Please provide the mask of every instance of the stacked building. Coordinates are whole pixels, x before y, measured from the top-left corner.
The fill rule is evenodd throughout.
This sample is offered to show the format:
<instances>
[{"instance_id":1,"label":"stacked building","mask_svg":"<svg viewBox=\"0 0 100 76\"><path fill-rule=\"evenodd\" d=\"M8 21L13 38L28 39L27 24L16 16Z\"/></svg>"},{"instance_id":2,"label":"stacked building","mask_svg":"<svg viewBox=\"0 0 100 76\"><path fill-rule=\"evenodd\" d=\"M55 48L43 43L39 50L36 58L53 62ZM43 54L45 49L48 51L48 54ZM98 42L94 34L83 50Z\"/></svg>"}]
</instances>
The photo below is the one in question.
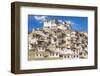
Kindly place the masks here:
<instances>
[{"instance_id":1,"label":"stacked building","mask_svg":"<svg viewBox=\"0 0 100 76\"><path fill-rule=\"evenodd\" d=\"M87 32L81 32L73 30L72 31L72 27L71 24L66 21L64 22L65 21L53 20L49 20L45 21L43 26L45 27L41 28L33 29L34 30L30 33L29 33L28 37L29 47L28 59L30 60L39 59L73 59L77 58L82 59L88 58L88 36Z\"/></svg>"}]
</instances>

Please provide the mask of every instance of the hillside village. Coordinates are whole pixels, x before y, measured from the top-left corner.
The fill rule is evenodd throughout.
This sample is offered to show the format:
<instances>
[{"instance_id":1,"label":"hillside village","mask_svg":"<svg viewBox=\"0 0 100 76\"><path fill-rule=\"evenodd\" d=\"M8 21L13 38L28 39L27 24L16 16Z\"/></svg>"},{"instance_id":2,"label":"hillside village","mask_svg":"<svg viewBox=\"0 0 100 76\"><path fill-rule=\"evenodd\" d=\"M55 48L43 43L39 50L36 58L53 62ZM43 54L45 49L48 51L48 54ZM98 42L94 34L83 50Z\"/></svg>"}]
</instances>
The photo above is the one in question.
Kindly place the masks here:
<instances>
[{"instance_id":1,"label":"hillside village","mask_svg":"<svg viewBox=\"0 0 100 76\"><path fill-rule=\"evenodd\" d=\"M80 59L84 59L88 58L88 33L86 32L81 32L73 30L72 29L72 25L66 21L64 22L65 21L53 20L46 20L43 25L43 28L32 29L34 30L32 32L28 34L28 43L29 49L28 56L28 60L43 60L48 59L46 60L53 59L73 59L77 58Z\"/></svg>"}]
</instances>

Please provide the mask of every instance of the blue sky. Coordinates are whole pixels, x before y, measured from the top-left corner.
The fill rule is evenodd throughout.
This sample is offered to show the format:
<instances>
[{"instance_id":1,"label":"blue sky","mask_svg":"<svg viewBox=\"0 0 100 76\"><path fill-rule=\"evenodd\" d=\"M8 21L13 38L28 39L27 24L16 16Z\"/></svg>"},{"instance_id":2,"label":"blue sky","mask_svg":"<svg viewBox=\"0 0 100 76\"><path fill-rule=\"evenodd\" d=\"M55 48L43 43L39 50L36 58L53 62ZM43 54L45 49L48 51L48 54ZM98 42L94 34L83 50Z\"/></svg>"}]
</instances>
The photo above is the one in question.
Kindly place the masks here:
<instances>
[{"instance_id":1,"label":"blue sky","mask_svg":"<svg viewBox=\"0 0 100 76\"><path fill-rule=\"evenodd\" d=\"M88 17L82 17L68 16L50 16L36 15L28 15L28 32L31 32L33 28L42 28L43 26L43 22L46 20L53 20L54 19L63 21L67 21L71 23L72 25L72 30L75 30L84 32L88 32Z\"/></svg>"}]
</instances>

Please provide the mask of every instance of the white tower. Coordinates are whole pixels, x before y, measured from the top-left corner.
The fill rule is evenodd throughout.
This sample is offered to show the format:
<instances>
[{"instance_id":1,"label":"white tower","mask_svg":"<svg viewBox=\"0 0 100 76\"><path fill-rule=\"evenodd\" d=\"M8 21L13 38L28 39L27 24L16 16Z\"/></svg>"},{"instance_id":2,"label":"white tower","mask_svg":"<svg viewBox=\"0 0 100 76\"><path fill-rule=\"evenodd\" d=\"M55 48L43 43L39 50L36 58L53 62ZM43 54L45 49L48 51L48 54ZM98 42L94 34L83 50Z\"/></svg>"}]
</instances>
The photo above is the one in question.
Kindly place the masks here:
<instances>
[{"instance_id":1,"label":"white tower","mask_svg":"<svg viewBox=\"0 0 100 76\"><path fill-rule=\"evenodd\" d=\"M55 20L48 20L44 22L44 27L50 27L50 28L54 26L58 26L57 25Z\"/></svg>"}]
</instances>

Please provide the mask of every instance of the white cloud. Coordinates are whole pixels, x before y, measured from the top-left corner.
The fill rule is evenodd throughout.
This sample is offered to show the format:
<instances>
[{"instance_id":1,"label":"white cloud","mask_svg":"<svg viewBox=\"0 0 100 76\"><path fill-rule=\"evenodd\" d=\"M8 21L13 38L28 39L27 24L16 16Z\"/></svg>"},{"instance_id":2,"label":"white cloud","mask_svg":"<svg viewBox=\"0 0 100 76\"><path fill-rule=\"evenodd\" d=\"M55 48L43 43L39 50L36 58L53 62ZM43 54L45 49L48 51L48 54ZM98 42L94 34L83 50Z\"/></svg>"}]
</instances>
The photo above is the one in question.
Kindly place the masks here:
<instances>
[{"instance_id":1,"label":"white cloud","mask_svg":"<svg viewBox=\"0 0 100 76\"><path fill-rule=\"evenodd\" d=\"M35 19L41 21L45 21L46 20L46 16L34 16Z\"/></svg>"},{"instance_id":2,"label":"white cloud","mask_svg":"<svg viewBox=\"0 0 100 76\"><path fill-rule=\"evenodd\" d=\"M66 21L69 25L70 23L73 27L74 24L74 26L79 25L75 23L72 21L68 20Z\"/></svg>"},{"instance_id":3,"label":"white cloud","mask_svg":"<svg viewBox=\"0 0 100 76\"><path fill-rule=\"evenodd\" d=\"M69 24L73 24L73 22L71 21L65 21Z\"/></svg>"},{"instance_id":4,"label":"white cloud","mask_svg":"<svg viewBox=\"0 0 100 76\"><path fill-rule=\"evenodd\" d=\"M58 22L62 23L63 21L62 20L58 20Z\"/></svg>"}]
</instances>

